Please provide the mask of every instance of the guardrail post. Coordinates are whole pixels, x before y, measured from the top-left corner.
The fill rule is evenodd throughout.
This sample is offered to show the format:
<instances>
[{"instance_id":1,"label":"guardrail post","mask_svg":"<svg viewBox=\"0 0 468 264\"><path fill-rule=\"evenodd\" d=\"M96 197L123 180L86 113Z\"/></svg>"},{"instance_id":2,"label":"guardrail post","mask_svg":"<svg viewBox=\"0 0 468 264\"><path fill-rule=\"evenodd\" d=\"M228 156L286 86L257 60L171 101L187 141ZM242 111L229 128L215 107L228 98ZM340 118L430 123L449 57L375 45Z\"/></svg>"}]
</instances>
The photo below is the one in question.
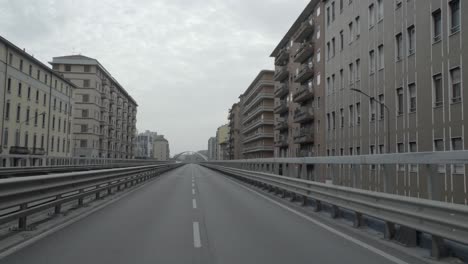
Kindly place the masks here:
<instances>
[{"instance_id":1,"label":"guardrail post","mask_svg":"<svg viewBox=\"0 0 468 264\"><path fill-rule=\"evenodd\" d=\"M18 219L18 228L19 230L23 230L27 228L27 216L23 216ZM20 205L20 210L26 210L27 208L27 204L24 204Z\"/></svg>"},{"instance_id":2,"label":"guardrail post","mask_svg":"<svg viewBox=\"0 0 468 264\"><path fill-rule=\"evenodd\" d=\"M54 214L58 215L59 214L61 213L62 206L61 204L57 204L56 206L55 204L54 210ZM56 198L57 200L61 198L61 195L58 195Z\"/></svg>"},{"instance_id":3,"label":"guardrail post","mask_svg":"<svg viewBox=\"0 0 468 264\"><path fill-rule=\"evenodd\" d=\"M432 243L431 250L431 257L437 260L448 256L448 250L446 246L445 247L444 239L438 236L432 235L431 241L432 240L431 245Z\"/></svg>"},{"instance_id":4,"label":"guardrail post","mask_svg":"<svg viewBox=\"0 0 468 264\"><path fill-rule=\"evenodd\" d=\"M331 218L335 219L339 217L340 211L338 207L339 206L333 205L332 204L331 211Z\"/></svg>"},{"instance_id":5,"label":"guardrail post","mask_svg":"<svg viewBox=\"0 0 468 264\"><path fill-rule=\"evenodd\" d=\"M362 214L358 212L355 212L354 220L353 225L356 228L358 228L362 226Z\"/></svg>"},{"instance_id":6,"label":"guardrail post","mask_svg":"<svg viewBox=\"0 0 468 264\"><path fill-rule=\"evenodd\" d=\"M395 224L387 221L388 222L385 222L384 238L388 240L392 240L394 238L395 234Z\"/></svg>"},{"instance_id":7,"label":"guardrail post","mask_svg":"<svg viewBox=\"0 0 468 264\"><path fill-rule=\"evenodd\" d=\"M84 202L84 197L80 197L78 200L78 205L79 207L83 206ZM79 190L80 195L82 192L83 194L83 190Z\"/></svg>"},{"instance_id":8,"label":"guardrail post","mask_svg":"<svg viewBox=\"0 0 468 264\"><path fill-rule=\"evenodd\" d=\"M317 200L314 201L314 206L313 211L316 212L320 212L322 210L322 206L321 201Z\"/></svg>"}]
</instances>

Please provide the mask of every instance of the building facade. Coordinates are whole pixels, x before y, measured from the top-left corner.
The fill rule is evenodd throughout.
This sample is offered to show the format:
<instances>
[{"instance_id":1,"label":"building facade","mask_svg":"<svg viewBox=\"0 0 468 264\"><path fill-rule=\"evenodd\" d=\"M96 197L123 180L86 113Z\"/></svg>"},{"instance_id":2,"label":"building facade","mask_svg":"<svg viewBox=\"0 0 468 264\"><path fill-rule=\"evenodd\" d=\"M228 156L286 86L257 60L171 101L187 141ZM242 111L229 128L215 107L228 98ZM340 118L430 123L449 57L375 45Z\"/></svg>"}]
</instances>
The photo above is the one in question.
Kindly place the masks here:
<instances>
[{"instance_id":1,"label":"building facade","mask_svg":"<svg viewBox=\"0 0 468 264\"><path fill-rule=\"evenodd\" d=\"M136 139L136 152L135 157L138 158L147 158L149 159L154 157L153 148L153 143L156 137L157 137L157 133L156 132L152 132L147 130L143 133L139 133Z\"/></svg>"},{"instance_id":2,"label":"building facade","mask_svg":"<svg viewBox=\"0 0 468 264\"><path fill-rule=\"evenodd\" d=\"M73 56L55 57L51 63L55 72L59 73L76 85L77 88L74 97L73 115L75 121L72 129L74 137L74 156L83 157L119 158L128 159L134 158L134 150L135 144L137 103L127 92L96 59L91 58L80 55L71 55Z\"/></svg>"},{"instance_id":3,"label":"building facade","mask_svg":"<svg viewBox=\"0 0 468 264\"><path fill-rule=\"evenodd\" d=\"M170 152L169 143L167 139L165 139L163 135L159 135L154 138L153 147L153 154L154 159L161 161L166 161L170 159Z\"/></svg>"},{"instance_id":4,"label":"building facade","mask_svg":"<svg viewBox=\"0 0 468 264\"><path fill-rule=\"evenodd\" d=\"M217 142L217 160L228 160L229 158L229 152L228 148L229 142L229 126L227 123L226 125L220 126L217 130L216 136Z\"/></svg>"},{"instance_id":5,"label":"building facade","mask_svg":"<svg viewBox=\"0 0 468 264\"><path fill-rule=\"evenodd\" d=\"M275 72L274 79L276 83L274 92L275 100L275 157L298 157L323 155L325 147L320 143L324 141L324 133L323 118L325 110L324 101L324 89L323 76L325 72L325 63L323 56L325 34L324 29L325 18L324 13L324 1L312 0L298 18L277 46L271 55L275 60Z\"/></svg>"},{"instance_id":6,"label":"building facade","mask_svg":"<svg viewBox=\"0 0 468 264\"><path fill-rule=\"evenodd\" d=\"M240 103L242 106L241 118L242 150L242 157L246 159L263 158L270 158L274 156L274 115L273 111L274 105L274 80L273 82L274 71L262 70L240 98Z\"/></svg>"},{"instance_id":7,"label":"building facade","mask_svg":"<svg viewBox=\"0 0 468 264\"><path fill-rule=\"evenodd\" d=\"M229 160L235 160L243 158L242 137L241 128L242 118L241 111L242 111L240 103L234 103L229 112Z\"/></svg>"},{"instance_id":8,"label":"building facade","mask_svg":"<svg viewBox=\"0 0 468 264\"><path fill-rule=\"evenodd\" d=\"M41 62L0 36L0 100L2 104L0 111L2 117L1 140L1 152L5 154L28 155L46 155L60 157L70 157L73 147L71 143L72 139L71 125L73 121L72 112L74 84L70 82Z\"/></svg>"},{"instance_id":9,"label":"building facade","mask_svg":"<svg viewBox=\"0 0 468 264\"><path fill-rule=\"evenodd\" d=\"M211 160L217 160L217 138L215 137L210 137L208 141L208 159Z\"/></svg>"}]
</instances>

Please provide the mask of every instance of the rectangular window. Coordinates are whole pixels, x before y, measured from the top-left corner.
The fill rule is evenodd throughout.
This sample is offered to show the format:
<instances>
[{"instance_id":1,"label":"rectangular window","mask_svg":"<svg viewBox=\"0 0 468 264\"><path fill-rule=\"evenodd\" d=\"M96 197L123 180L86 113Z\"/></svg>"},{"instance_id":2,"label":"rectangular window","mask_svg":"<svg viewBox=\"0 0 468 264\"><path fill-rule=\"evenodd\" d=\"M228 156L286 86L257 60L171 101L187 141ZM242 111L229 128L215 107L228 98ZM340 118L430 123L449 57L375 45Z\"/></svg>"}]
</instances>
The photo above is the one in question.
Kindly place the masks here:
<instances>
[{"instance_id":1,"label":"rectangular window","mask_svg":"<svg viewBox=\"0 0 468 264\"><path fill-rule=\"evenodd\" d=\"M353 105L350 105L349 108L349 127L353 127L354 123L354 109Z\"/></svg>"},{"instance_id":2,"label":"rectangular window","mask_svg":"<svg viewBox=\"0 0 468 264\"><path fill-rule=\"evenodd\" d=\"M353 32L353 22L350 22L348 26L349 26L349 43L352 43L354 39Z\"/></svg>"},{"instance_id":3,"label":"rectangular window","mask_svg":"<svg viewBox=\"0 0 468 264\"><path fill-rule=\"evenodd\" d=\"M413 83L408 85L409 104L409 113L413 113L416 112L417 105L416 92L416 85Z\"/></svg>"},{"instance_id":4,"label":"rectangular window","mask_svg":"<svg viewBox=\"0 0 468 264\"><path fill-rule=\"evenodd\" d=\"M453 0L449 2L450 8L450 20L451 32L454 33L460 31L460 23L461 19L460 15L460 1L458 0Z\"/></svg>"},{"instance_id":5,"label":"rectangular window","mask_svg":"<svg viewBox=\"0 0 468 264\"><path fill-rule=\"evenodd\" d=\"M84 80L83 81L83 87L87 87L85 88L90 87L90 80L88 79Z\"/></svg>"},{"instance_id":6,"label":"rectangular window","mask_svg":"<svg viewBox=\"0 0 468 264\"><path fill-rule=\"evenodd\" d=\"M373 50L372 49L369 53L369 70L370 74L374 73L375 71L375 51Z\"/></svg>"},{"instance_id":7,"label":"rectangular window","mask_svg":"<svg viewBox=\"0 0 468 264\"><path fill-rule=\"evenodd\" d=\"M378 48L378 69L380 70L384 68L384 46L382 45L381 44Z\"/></svg>"},{"instance_id":8,"label":"rectangular window","mask_svg":"<svg viewBox=\"0 0 468 264\"><path fill-rule=\"evenodd\" d=\"M80 147L83 148L87 148L87 140L80 140Z\"/></svg>"},{"instance_id":9,"label":"rectangular window","mask_svg":"<svg viewBox=\"0 0 468 264\"><path fill-rule=\"evenodd\" d=\"M384 16L384 9L383 0L377 0L378 9L377 18L378 16L378 21L382 20Z\"/></svg>"},{"instance_id":10,"label":"rectangular window","mask_svg":"<svg viewBox=\"0 0 468 264\"><path fill-rule=\"evenodd\" d=\"M461 101L461 76L461 72L459 67L458 67L456 68L455 68L450 71L451 79L451 84L452 102L456 103Z\"/></svg>"},{"instance_id":11,"label":"rectangular window","mask_svg":"<svg viewBox=\"0 0 468 264\"><path fill-rule=\"evenodd\" d=\"M22 83L19 82L18 85L18 97L21 97L22 95Z\"/></svg>"},{"instance_id":12,"label":"rectangular window","mask_svg":"<svg viewBox=\"0 0 468 264\"><path fill-rule=\"evenodd\" d=\"M31 87L28 87L27 94L27 99L30 100L31 98Z\"/></svg>"},{"instance_id":13,"label":"rectangular window","mask_svg":"<svg viewBox=\"0 0 468 264\"><path fill-rule=\"evenodd\" d=\"M460 151L464 149L463 143L463 139L460 137L455 137L451 139L451 143L452 151ZM452 166L452 170L454 174L464 174L465 169L463 164L455 164L453 165Z\"/></svg>"},{"instance_id":14,"label":"rectangular window","mask_svg":"<svg viewBox=\"0 0 468 264\"><path fill-rule=\"evenodd\" d=\"M443 104L443 94L442 79L442 75L440 74L438 74L434 76L433 75L434 94L434 105L435 107L442 106Z\"/></svg>"},{"instance_id":15,"label":"rectangular window","mask_svg":"<svg viewBox=\"0 0 468 264\"><path fill-rule=\"evenodd\" d=\"M9 120L10 114L10 102L8 99L5 106L5 120Z\"/></svg>"},{"instance_id":16,"label":"rectangular window","mask_svg":"<svg viewBox=\"0 0 468 264\"><path fill-rule=\"evenodd\" d=\"M86 133L88 130L88 126L86 124L82 124L84 125L81 125L81 131L82 133Z\"/></svg>"},{"instance_id":17,"label":"rectangular window","mask_svg":"<svg viewBox=\"0 0 468 264\"><path fill-rule=\"evenodd\" d=\"M356 62L356 81L360 81L361 74L360 63L360 59L357 59Z\"/></svg>"},{"instance_id":18,"label":"rectangular window","mask_svg":"<svg viewBox=\"0 0 468 264\"><path fill-rule=\"evenodd\" d=\"M29 65L29 76L32 76L33 66L31 65Z\"/></svg>"},{"instance_id":19,"label":"rectangular window","mask_svg":"<svg viewBox=\"0 0 468 264\"><path fill-rule=\"evenodd\" d=\"M384 99L384 95L382 94L380 95L379 96L379 102L380 102L379 106L379 110L380 120L383 120L385 118L385 114Z\"/></svg>"},{"instance_id":20,"label":"rectangular window","mask_svg":"<svg viewBox=\"0 0 468 264\"><path fill-rule=\"evenodd\" d=\"M353 63L352 63L350 64L349 65L349 84L352 84L354 81L354 74Z\"/></svg>"},{"instance_id":21,"label":"rectangular window","mask_svg":"<svg viewBox=\"0 0 468 264\"><path fill-rule=\"evenodd\" d=\"M11 93L11 78L8 78L7 85L7 92L10 93Z\"/></svg>"},{"instance_id":22,"label":"rectangular window","mask_svg":"<svg viewBox=\"0 0 468 264\"><path fill-rule=\"evenodd\" d=\"M82 112L82 116L83 118L87 118L89 114L88 109L83 109Z\"/></svg>"},{"instance_id":23,"label":"rectangular window","mask_svg":"<svg viewBox=\"0 0 468 264\"><path fill-rule=\"evenodd\" d=\"M360 37L360 18L358 15L355 19L355 27L356 35L356 39Z\"/></svg>"},{"instance_id":24,"label":"rectangular window","mask_svg":"<svg viewBox=\"0 0 468 264\"><path fill-rule=\"evenodd\" d=\"M13 55L11 52L9 55L9 64L12 65L13 63Z\"/></svg>"},{"instance_id":25,"label":"rectangular window","mask_svg":"<svg viewBox=\"0 0 468 264\"><path fill-rule=\"evenodd\" d=\"M332 21L335 21L335 2L332 2L331 6L332 10L331 9L332 15Z\"/></svg>"},{"instance_id":26,"label":"rectangular window","mask_svg":"<svg viewBox=\"0 0 468 264\"><path fill-rule=\"evenodd\" d=\"M417 143L414 141L410 142L409 143L409 152L417 152ZM411 164L409 165L410 169L410 172L417 172L418 166L417 164Z\"/></svg>"},{"instance_id":27,"label":"rectangular window","mask_svg":"<svg viewBox=\"0 0 468 264\"><path fill-rule=\"evenodd\" d=\"M37 77L36 75L38 81L39 79L40 81L40 70L37 70Z\"/></svg>"},{"instance_id":28,"label":"rectangular window","mask_svg":"<svg viewBox=\"0 0 468 264\"><path fill-rule=\"evenodd\" d=\"M341 69L340 72L340 89L344 89L344 78L343 69Z\"/></svg>"},{"instance_id":29,"label":"rectangular window","mask_svg":"<svg viewBox=\"0 0 468 264\"><path fill-rule=\"evenodd\" d=\"M343 11L343 0L340 0L340 4L339 9L340 7L340 13L344 12Z\"/></svg>"},{"instance_id":30,"label":"rectangular window","mask_svg":"<svg viewBox=\"0 0 468 264\"><path fill-rule=\"evenodd\" d=\"M361 121L361 112L360 103L356 103L356 121L357 125L360 125Z\"/></svg>"},{"instance_id":31,"label":"rectangular window","mask_svg":"<svg viewBox=\"0 0 468 264\"><path fill-rule=\"evenodd\" d=\"M439 9L432 13L433 23L433 41L436 42L440 40L441 39L442 31L442 19L441 10Z\"/></svg>"},{"instance_id":32,"label":"rectangular window","mask_svg":"<svg viewBox=\"0 0 468 264\"><path fill-rule=\"evenodd\" d=\"M23 61L24 60L20 59L20 66L19 67L20 71L23 71Z\"/></svg>"},{"instance_id":33,"label":"rectangular window","mask_svg":"<svg viewBox=\"0 0 468 264\"><path fill-rule=\"evenodd\" d=\"M342 29L340 32L340 51L343 51L344 47L344 33Z\"/></svg>"},{"instance_id":34,"label":"rectangular window","mask_svg":"<svg viewBox=\"0 0 468 264\"><path fill-rule=\"evenodd\" d=\"M372 27L375 23L375 9L374 4L371 4L368 9L369 9L369 27Z\"/></svg>"},{"instance_id":35,"label":"rectangular window","mask_svg":"<svg viewBox=\"0 0 468 264\"><path fill-rule=\"evenodd\" d=\"M396 60L399 61L402 59L403 53L403 38L401 33L400 33L395 36L396 45Z\"/></svg>"},{"instance_id":36,"label":"rectangular window","mask_svg":"<svg viewBox=\"0 0 468 264\"><path fill-rule=\"evenodd\" d=\"M83 94L82 97L82 101L86 103L87 102L89 102L89 94Z\"/></svg>"},{"instance_id":37,"label":"rectangular window","mask_svg":"<svg viewBox=\"0 0 468 264\"><path fill-rule=\"evenodd\" d=\"M336 116L334 110L332 113L332 129L335 130L336 128Z\"/></svg>"},{"instance_id":38,"label":"rectangular window","mask_svg":"<svg viewBox=\"0 0 468 264\"><path fill-rule=\"evenodd\" d=\"M330 60L331 56L331 49L330 42L327 42L326 46L327 44L327 60Z\"/></svg>"},{"instance_id":39,"label":"rectangular window","mask_svg":"<svg viewBox=\"0 0 468 264\"><path fill-rule=\"evenodd\" d=\"M408 41L408 55L413 55L415 52L415 25L411 26L407 29Z\"/></svg>"},{"instance_id":40,"label":"rectangular window","mask_svg":"<svg viewBox=\"0 0 468 264\"><path fill-rule=\"evenodd\" d=\"M344 126L344 110L342 107L340 110L340 127L343 128Z\"/></svg>"},{"instance_id":41,"label":"rectangular window","mask_svg":"<svg viewBox=\"0 0 468 264\"><path fill-rule=\"evenodd\" d=\"M370 122L371 122L375 121L376 117L376 104L374 98L370 98Z\"/></svg>"},{"instance_id":42,"label":"rectangular window","mask_svg":"<svg viewBox=\"0 0 468 264\"><path fill-rule=\"evenodd\" d=\"M327 7L326 11L327 21L327 26L329 26L331 22L330 7Z\"/></svg>"},{"instance_id":43,"label":"rectangular window","mask_svg":"<svg viewBox=\"0 0 468 264\"><path fill-rule=\"evenodd\" d=\"M84 68L84 72L90 72L91 71L91 67L89 65L85 65Z\"/></svg>"},{"instance_id":44,"label":"rectangular window","mask_svg":"<svg viewBox=\"0 0 468 264\"><path fill-rule=\"evenodd\" d=\"M336 53L335 40L335 38L332 38L332 57L334 57Z\"/></svg>"},{"instance_id":45,"label":"rectangular window","mask_svg":"<svg viewBox=\"0 0 468 264\"><path fill-rule=\"evenodd\" d=\"M71 65L65 65L65 70L66 72L70 72L71 70Z\"/></svg>"}]
</instances>

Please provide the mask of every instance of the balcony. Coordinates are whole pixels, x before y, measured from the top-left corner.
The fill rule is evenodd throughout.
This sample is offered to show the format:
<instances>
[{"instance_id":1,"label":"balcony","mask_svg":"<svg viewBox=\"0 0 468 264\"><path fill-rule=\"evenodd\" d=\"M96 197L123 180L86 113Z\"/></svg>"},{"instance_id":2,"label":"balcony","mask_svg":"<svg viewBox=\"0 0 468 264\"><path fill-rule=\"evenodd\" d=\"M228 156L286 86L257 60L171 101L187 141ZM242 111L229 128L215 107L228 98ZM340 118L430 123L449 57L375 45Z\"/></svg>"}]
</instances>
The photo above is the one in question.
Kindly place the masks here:
<instances>
[{"instance_id":1,"label":"balcony","mask_svg":"<svg viewBox=\"0 0 468 264\"><path fill-rule=\"evenodd\" d=\"M314 45L311 43L302 43L300 47L294 56L294 62L298 63L302 63L304 62L311 57L314 53Z\"/></svg>"},{"instance_id":2,"label":"balcony","mask_svg":"<svg viewBox=\"0 0 468 264\"><path fill-rule=\"evenodd\" d=\"M283 83L282 82L279 86L275 87L274 95L279 98L284 96L288 94L289 92L289 88L287 84Z\"/></svg>"},{"instance_id":3,"label":"balcony","mask_svg":"<svg viewBox=\"0 0 468 264\"><path fill-rule=\"evenodd\" d=\"M311 99L314 97L314 93L313 88L308 86L309 85L303 85L294 93L293 97L293 101L297 103L301 103Z\"/></svg>"},{"instance_id":4,"label":"balcony","mask_svg":"<svg viewBox=\"0 0 468 264\"><path fill-rule=\"evenodd\" d=\"M300 129L299 133L297 133L294 137L294 143L299 144L309 144L314 142L314 133L312 129L308 129L302 128L304 129Z\"/></svg>"},{"instance_id":5,"label":"balcony","mask_svg":"<svg viewBox=\"0 0 468 264\"><path fill-rule=\"evenodd\" d=\"M299 83L303 83L307 81L311 78L313 77L314 73L313 66L310 64L303 64L300 69L298 73L294 76L294 82Z\"/></svg>"},{"instance_id":6,"label":"balcony","mask_svg":"<svg viewBox=\"0 0 468 264\"><path fill-rule=\"evenodd\" d=\"M254 109L247 113L247 116L245 116L242 123L244 124L248 122L258 116L262 113L267 112L273 112L274 110L273 106L265 105L259 105L258 107Z\"/></svg>"},{"instance_id":7,"label":"balcony","mask_svg":"<svg viewBox=\"0 0 468 264\"><path fill-rule=\"evenodd\" d=\"M274 109L274 112L277 114L281 114L287 112L288 112L289 109L287 104L286 100L283 100L279 101L276 105Z\"/></svg>"},{"instance_id":8,"label":"balcony","mask_svg":"<svg viewBox=\"0 0 468 264\"><path fill-rule=\"evenodd\" d=\"M245 125L245 126L242 132L245 133L247 133L252 130L256 128L261 126L272 125L274 124L273 120L271 120L259 119L259 120L249 123L251 124Z\"/></svg>"},{"instance_id":9,"label":"balcony","mask_svg":"<svg viewBox=\"0 0 468 264\"><path fill-rule=\"evenodd\" d=\"M313 111L311 107L302 107L298 109L297 109L294 114L294 122L297 123L306 123L314 119Z\"/></svg>"},{"instance_id":10,"label":"balcony","mask_svg":"<svg viewBox=\"0 0 468 264\"><path fill-rule=\"evenodd\" d=\"M296 42L301 42L308 38L314 31L314 27L312 19L307 21L304 21L296 32L296 33L293 39L295 43Z\"/></svg>"},{"instance_id":11,"label":"balcony","mask_svg":"<svg viewBox=\"0 0 468 264\"><path fill-rule=\"evenodd\" d=\"M284 48L280 50L277 56L275 61L275 65L279 66L283 66L286 65L289 59L289 55L290 55L289 49L286 49Z\"/></svg>"},{"instance_id":12,"label":"balcony","mask_svg":"<svg viewBox=\"0 0 468 264\"><path fill-rule=\"evenodd\" d=\"M269 138L273 139L274 135L273 133L262 132L258 132L254 134L244 138L243 141L244 144L261 139L268 138Z\"/></svg>"},{"instance_id":13,"label":"balcony","mask_svg":"<svg viewBox=\"0 0 468 264\"><path fill-rule=\"evenodd\" d=\"M269 151L273 152L274 151L274 147L272 146L262 145L258 145L260 146L249 147L244 149L243 153L245 154L246 153L260 152Z\"/></svg>"},{"instance_id":14,"label":"balcony","mask_svg":"<svg viewBox=\"0 0 468 264\"><path fill-rule=\"evenodd\" d=\"M289 75L289 73L286 66L282 66L277 68L274 76L274 80L280 82L286 79Z\"/></svg>"},{"instance_id":15,"label":"balcony","mask_svg":"<svg viewBox=\"0 0 468 264\"><path fill-rule=\"evenodd\" d=\"M23 155L28 155L30 154L30 150L27 147L13 146L11 147L10 148L9 154L10 152L10 154Z\"/></svg>"},{"instance_id":16,"label":"balcony","mask_svg":"<svg viewBox=\"0 0 468 264\"><path fill-rule=\"evenodd\" d=\"M289 146L288 142L287 137L283 136L282 137L278 137L280 138L276 141L275 142L275 147L279 147L282 148L287 147Z\"/></svg>"},{"instance_id":17,"label":"balcony","mask_svg":"<svg viewBox=\"0 0 468 264\"><path fill-rule=\"evenodd\" d=\"M30 154L35 155L45 155L45 149L43 148L33 148L32 151L32 153Z\"/></svg>"},{"instance_id":18,"label":"balcony","mask_svg":"<svg viewBox=\"0 0 468 264\"><path fill-rule=\"evenodd\" d=\"M287 121L278 121L275 127L275 130L283 131L288 130L289 126Z\"/></svg>"}]
</instances>

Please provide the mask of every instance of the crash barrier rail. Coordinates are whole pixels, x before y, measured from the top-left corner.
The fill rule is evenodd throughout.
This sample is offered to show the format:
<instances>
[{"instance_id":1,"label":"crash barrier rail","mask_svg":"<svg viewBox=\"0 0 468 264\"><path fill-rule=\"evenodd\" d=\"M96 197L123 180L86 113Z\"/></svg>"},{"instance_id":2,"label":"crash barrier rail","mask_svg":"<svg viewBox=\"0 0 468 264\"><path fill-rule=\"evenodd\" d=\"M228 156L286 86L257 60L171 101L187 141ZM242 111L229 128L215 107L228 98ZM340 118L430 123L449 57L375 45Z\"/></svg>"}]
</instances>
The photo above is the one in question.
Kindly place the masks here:
<instances>
[{"instance_id":1,"label":"crash barrier rail","mask_svg":"<svg viewBox=\"0 0 468 264\"><path fill-rule=\"evenodd\" d=\"M85 197L95 196L95 199L99 199L104 193L111 194L115 191L120 191L151 179L165 172L181 166L181 164L172 163L164 164L124 168L57 174L50 175L3 179L0 180L0 224L5 224L13 221L18 220L18 229L21 230L28 228L27 217L33 214L49 209L54 208L55 215L61 213L63 204L74 201L78 201L78 206L83 206Z\"/></svg>"},{"instance_id":2,"label":"crash barrier rail","mask_svg":"<svg viewBox=\"0 0 468 264\"><path fill-rule=\"evenodd\" d=\"M432 256L438 258L443 256L446 251L445 239L463 244L468 246L468 206L464 205L392 194L388 193L371 191L302 179L300 170L288 176L278 175L278 164L300 164L304 166L312 164L344 164L365 165L417 164L431 167L443 164L468 164L468 151L451 152L418 153L377 155L344 157L297 158L275 159L245 160L210 162L202 163L207 167L235 177L239 179L277 193L294 198L302 198L303 202L311 201L314 205L314 209L319 212L322 208L322 204L329 205L332 217L338 217L342 211L351 211L354 215L354 224L357 228L362 225L363 216L379 219L385 223L385 230L384 234L387 239L395 239L406 245L417 245L417 231L431 235L432 241ZM429 181L429 190L441 186L431 186Z\"/></svg>"},{"instance_id":3,"label":"crash barrier rail","mask_svg":"<svg viewBox=\"0 0 468 264\"><path fill-rule=\"evenodd\" d=\"M8 154L0 155L0 167L25 167L48 166L66 166L89 165L100 165L123 164L133 164L137 165L146 164L158 164L167 163L167 161L159 161L151 159L122 159L102 158L80 157L60 157L44 155L22 155Z\"/></svg>"}]
</instances>

